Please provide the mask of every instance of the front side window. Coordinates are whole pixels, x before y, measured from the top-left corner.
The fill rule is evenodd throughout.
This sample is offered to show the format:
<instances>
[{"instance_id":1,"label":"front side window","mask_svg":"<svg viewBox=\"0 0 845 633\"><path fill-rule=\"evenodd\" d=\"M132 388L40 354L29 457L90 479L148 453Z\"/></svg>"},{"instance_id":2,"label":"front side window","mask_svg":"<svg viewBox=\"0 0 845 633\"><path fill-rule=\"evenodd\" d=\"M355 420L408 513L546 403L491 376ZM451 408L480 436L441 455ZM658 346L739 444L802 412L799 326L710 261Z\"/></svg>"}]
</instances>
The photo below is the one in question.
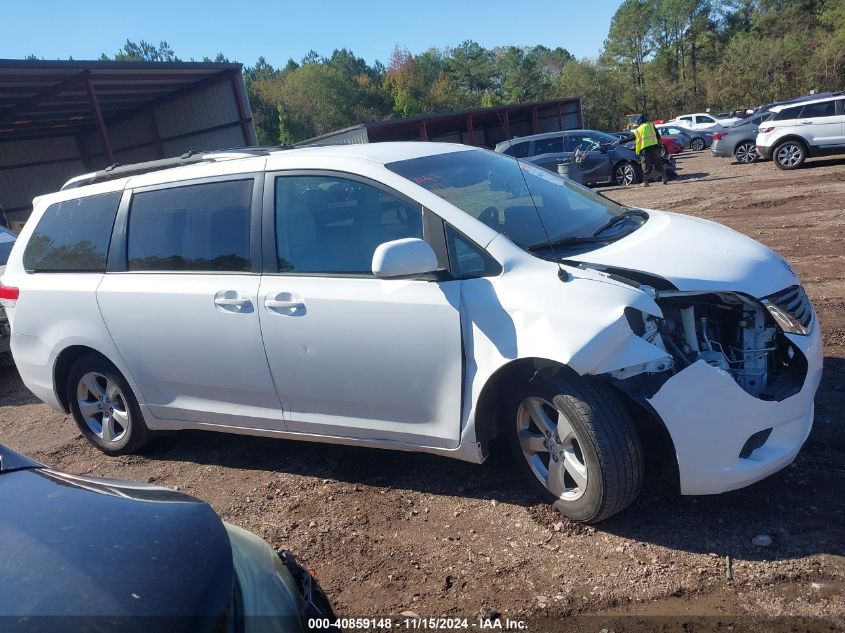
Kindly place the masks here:
<instances>
[{"instance_id":1,"label":"front side window","mask_svg":"<svg viewBox=\"0 0 845 633\"><path fill-rule=\"evenodd\" d=\"M570 152L580 151L582 152L592 150L599 146L599 142L590 136L577 134L572 134L567 136L567 151Z\"/></svg>"},{"instance_id":2,"label":"front side window","mask_svg":"<svg viewBox=\"0 0 845 633\"><path fill-rule=\"evenodd\" d=\"M789 120L798 118L801 112L802 106L795 106L786 108L775 114L772 120Z\"/></svg>"},{"instance_id":3,"label":"front side window","mask_svg":"<svg viewBox=\"0 0 845 633\"><path fill-rule=\"evenodd\" d=\"M372 275L372 259L376 248L382 243L404 238L423 238L421 205L412 204L373 185L341 177L317 175L277 177L275 183L275 214L278 272L290 273Z\"/></svg>"},{"instance_id":4,"label":"front side window","mask_svg":"<svg viewBox=\"0 0 845 633\"><path fill-rule=\"evenodd\" d=\"M831 101L809 104L804 106L799 118L816 118L831 117L835 116L835 102L831 100Z\"/></svg>"},{"instance_id":5,"label":"front side window","mask_svg":"<svg viewBox=\"0 0 845 633\"><path fill-rule=\"evenodd\" d=\"M683 116L679 118L679 120L684 121L688 123L692 123L692 117L688 116Z\"/></svg>"},{"instance_id":6,"label":"front side window","mask_svg":"<svg viewBox=\"0 0 845 633\"><path fill-rule=\"evenodd\" d=\"M707 116L700 115L697 117L698 123L715 123L716 121L714 118Z\"/></svg>"},{"instance_id":7,"label":"front side window","mask_svg":"<svg viewBox=\"0 0 845 633\"><path fill-rule=\"evenodd\" d=\"M111 234L121 195L121 191L75 199L50 205L43 214L23 254L24 268L30 272L104 272Z\"/></svg>"},{"instance_id":8,"label":"front side window","mask_svg":"<svg viewBox=\"0 0 845 633\"><path fill-rule=\"evenodd\" d=\"M584 187L541 168L484 150L468 150L411 159L387 164L388 169L414 182L496 230L505 234L518 245L526 249L572 237L588 237L612 218L624 212L624 208Z\"/></svg>"},{"instance_id":9,"label":"front side window","mask_svg":"<svg viewBox=\"0 0 845 633\"><path fill-rule=\"evenodd\" d=\"M128 267L130 271L183 272L215 271L224 272L247 272L251 270L250 241L250 226L253 179L244 179L175 187L136 193L133 197L129 214L128 241Z\"/></svg>"}]
</instances>

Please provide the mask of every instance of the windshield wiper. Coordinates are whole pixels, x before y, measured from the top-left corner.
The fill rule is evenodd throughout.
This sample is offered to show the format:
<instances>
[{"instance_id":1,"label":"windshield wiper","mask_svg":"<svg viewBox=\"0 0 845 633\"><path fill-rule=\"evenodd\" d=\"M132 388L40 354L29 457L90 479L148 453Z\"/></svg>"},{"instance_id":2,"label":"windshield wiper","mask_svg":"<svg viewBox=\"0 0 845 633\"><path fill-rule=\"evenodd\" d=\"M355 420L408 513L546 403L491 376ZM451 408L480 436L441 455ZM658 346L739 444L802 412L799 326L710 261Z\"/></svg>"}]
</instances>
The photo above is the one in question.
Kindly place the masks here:
<instances>
[{"instance_id":1,"label":"windshield wiper","mask_svg":"<svg viewBox=\"0 0 845 633\"><path fill-rule=\"evenodd\" d=\"M593 238L597 236L608 229L625 220L632 217L641 217L648 220L648 215L645 211L638 209L627 209L622 213L613 217L607 222L596 229L592 234Z\"/></svg>"}]
</instances>

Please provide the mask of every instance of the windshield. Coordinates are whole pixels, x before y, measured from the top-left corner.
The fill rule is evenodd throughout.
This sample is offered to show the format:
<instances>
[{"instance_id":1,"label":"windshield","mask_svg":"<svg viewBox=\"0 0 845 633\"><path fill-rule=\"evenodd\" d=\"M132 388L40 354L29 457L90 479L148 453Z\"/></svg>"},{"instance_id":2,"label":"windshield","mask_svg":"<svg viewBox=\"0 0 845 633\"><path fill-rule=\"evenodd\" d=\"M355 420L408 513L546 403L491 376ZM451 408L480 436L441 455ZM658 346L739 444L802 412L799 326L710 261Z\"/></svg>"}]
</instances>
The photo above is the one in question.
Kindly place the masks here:
<instances>
[{"instance_id":1,"label":"windshield","mask_svg":"<svg viewBox=\"0 0 845 633\"><path fill-rule=\"evenodd\" d=\"M611 219L625 212L625 208L571 181L546 170L505 156L484 150L469 150L429 156L386 164L386 168L420 185L499 232L503 233L519 246L526 249L568 238L589 237Z\"/></svg>"},{"instance_id":2,"label":"windshield","mask_svg":"<svg viewBox=\"0 0 845 633\"><path fill-rule=\"evenodd\" d=\"M16 239L17 235L4 227L0 227L0 266L5 266L8 260L9 255Z\"/></svg>"}]
</instances>

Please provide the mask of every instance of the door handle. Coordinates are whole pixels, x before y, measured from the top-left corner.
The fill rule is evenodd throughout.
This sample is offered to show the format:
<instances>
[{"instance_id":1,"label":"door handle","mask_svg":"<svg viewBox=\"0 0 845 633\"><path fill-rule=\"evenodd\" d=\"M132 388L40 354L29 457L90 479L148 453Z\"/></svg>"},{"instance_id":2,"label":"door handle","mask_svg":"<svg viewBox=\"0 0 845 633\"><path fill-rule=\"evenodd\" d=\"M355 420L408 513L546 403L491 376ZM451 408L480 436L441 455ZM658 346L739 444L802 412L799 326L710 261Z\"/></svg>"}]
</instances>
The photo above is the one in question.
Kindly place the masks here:
<instances>
[{"instance_id":1,"label":"door handle","mask_svg":"<svg viewBox=\"0 0 845 633\"><path fill-rule=\"evenodd\" d=\"M241 310L249 307L252 305L250 299L241 297L238 295L237 291L230 290L228 291L221 291L215 294L214 303L217 306L230 309L235 308Z\"/></svg>"},{"instance_id":2,"label":"door handle","mask_svg":"<svg viewBox=\"0 0 845 633\"><path fill-rule=\"evenodd\" d=\"M267 298L265 301L265 308L274 309L295 310L304 308L305 304L300 301L280 300Z\"/></svg>"},{"instance_id":3,"label":"door handle","mask_svg":"<svg viewBox=\"0 0 845 633\"><path fill-rule=\"evenodd\" d=\"M803 125L810 125L814 123L811 121L803 121L798 124Z\"/></svg>"}]
</instances>

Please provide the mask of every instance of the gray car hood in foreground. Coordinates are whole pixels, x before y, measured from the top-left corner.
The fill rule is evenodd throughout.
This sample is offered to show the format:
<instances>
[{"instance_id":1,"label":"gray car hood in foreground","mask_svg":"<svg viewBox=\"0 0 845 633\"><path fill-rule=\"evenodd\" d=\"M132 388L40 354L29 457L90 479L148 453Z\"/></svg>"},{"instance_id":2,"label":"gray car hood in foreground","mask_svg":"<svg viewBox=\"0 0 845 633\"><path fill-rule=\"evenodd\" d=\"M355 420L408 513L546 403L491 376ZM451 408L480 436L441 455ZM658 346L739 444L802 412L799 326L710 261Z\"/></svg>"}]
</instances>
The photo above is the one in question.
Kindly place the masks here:
<instances>
[{"instance_id":1,"label":"gray car hood in foreground","mask_svg":"<svg viewBox=\"0 0 845 633\"><path fill-rule=\"evenodd\" d=\"M649 220L629 236L601 248L570 257L569 260L649 273L665 278L681 291L736 291L760 298L798 283L797 277L787 263L774 251L749 237L714 222L675 213L648 210Z\"/></svg>"}]
</instances>

